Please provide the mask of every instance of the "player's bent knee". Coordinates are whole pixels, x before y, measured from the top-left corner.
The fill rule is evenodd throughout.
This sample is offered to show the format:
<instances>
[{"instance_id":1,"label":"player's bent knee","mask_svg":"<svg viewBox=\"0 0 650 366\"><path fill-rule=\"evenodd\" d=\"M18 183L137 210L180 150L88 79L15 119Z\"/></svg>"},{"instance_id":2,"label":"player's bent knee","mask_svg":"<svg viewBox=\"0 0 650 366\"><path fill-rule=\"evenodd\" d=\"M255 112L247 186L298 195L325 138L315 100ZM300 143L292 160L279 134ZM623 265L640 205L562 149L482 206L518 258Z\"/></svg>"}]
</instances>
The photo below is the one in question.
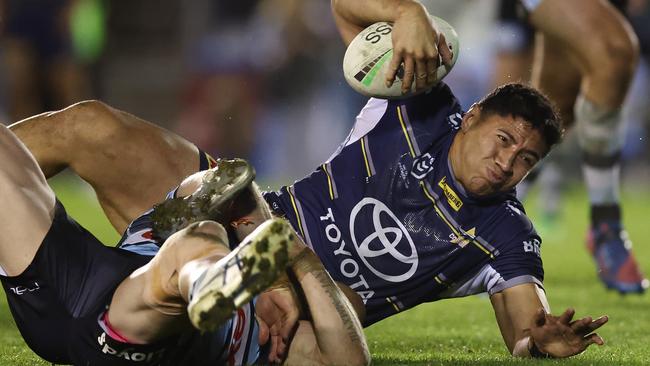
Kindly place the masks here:
<instances>
[{"instance_id":1,"label":"player's bent knee","mask_svg":"<svg viewBox=\"0 0 650 366\"><path fill-rule=\"evenodd\" d=\"M85 145L90 143L97 144L110 144L116 142L121 142L124 137L128 135L127 127L119 117L114 110L104 103L97 100L88 100L73 105L69 107L76 117L67 119L69 126L70 132L80 140ZM115 140L120 139L120 141Z\"/></svg>"},{"instance_id":2,"label":"player's bent knee","mask_svg":"<svg viewBox=\"0 0 650 366\"><path fill-rule=\"evenodd\" d=\"M639 51L638 42L626 34L608 38L604 40L605 45L604 58L603 62L604 64L603 70L608 68L617 74L629 78L631 78L635 70L639 56Z\"/></svg>"},{"instance_id":3,"label":"player's bent knee","mask_svg":"<svg viewBox=\"0 0 650 366\"><path fill-rule=\"evenodd\" d=\"M590 73L597 75L603 78L610 78L613 84L622 83L627 84L634 74L640 53L637 37L631 31L627 31L625 27L621 25L613 31L599 31L589 37L585 40L586 44L581 48L587 51L581 56L588 66Z\"/></svg>"},{"instance_id":4,"label":"player's bent knee","mask_svg":"<svg viewBox=\"0 0 650 366\"><path fill-rule=\"evenodd\" d=\"M189 264L210 256L221 255L225 256L229 252L227 234L222 225L212 221L203 221L191 225L171 236L163 245L158 253L146 268L145 277L145 288L142 295L143 302L151 308L168 315L178 315L185 312L186 300L180 285L179 280L187 269Z\"/></svg>"},{"instance_id":5,"label":"player's bent knee","mask_svg":"<svg viewBox=\"0 0 650 366\"><path fill-rule=\"evenodd\" d=\"M228 247L228 235L226 230L222 225L215 221L206 220L194 223L185 228L177 233L177 237L176 241L202 239L213 244L219 244Z\"/></svg>"},{"instance_id":6,"label":"player's bent knee","mask_svg":"<svg viewBox=\"0 0 650 366\"><path fill-rule=\"evenodd\" d=\"M152 262L158 260L163 263L171 263L175 270L179 270L184 264L213 252L229 251L228 242L228 236L224 227L219 223L212 221L202 221L194 223L183 229L175 233L166 240L161 249Z\"/></svg>"}]
</instances>

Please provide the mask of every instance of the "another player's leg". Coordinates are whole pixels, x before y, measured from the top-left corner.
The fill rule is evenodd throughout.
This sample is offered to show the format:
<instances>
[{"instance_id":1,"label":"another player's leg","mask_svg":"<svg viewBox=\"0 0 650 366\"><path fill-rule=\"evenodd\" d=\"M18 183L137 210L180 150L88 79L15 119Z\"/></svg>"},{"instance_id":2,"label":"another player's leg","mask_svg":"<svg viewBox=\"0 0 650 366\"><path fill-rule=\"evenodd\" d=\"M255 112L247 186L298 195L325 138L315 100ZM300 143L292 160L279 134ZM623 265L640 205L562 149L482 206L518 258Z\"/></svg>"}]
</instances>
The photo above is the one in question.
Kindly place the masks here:
<instances>
[{"instance_id":1,"label":"another player's leg","mask_svg":"<svg viewBox=\"0 0 650 366\"><path fill-rule=\"evenodd\" d=\"M109 219L118 232L122 232L131 221L160 201L186 177L199 169L199 150L192 144L179 136L127 113L117 110L95 100L79 103L59 111L45 113L20 121L10 127L34 155L46 177L50 177L68 167L93 186L100 203Z\"/></svg>"},{"instance_id":2,"label":"another player's leg","mask_svg":"<svg viewBox=\"0 0 650 366\"><path fill-rule=\"evenodd\" d=\"M583 171L591 205L591 219L592 223L590 247L599 268L599 275L606 285L623 293L642 292L647 285L632 255L629 244L622 226L619 190L621 135L621 108L633 75L638 57L638 45L629 25L620 13L607 2L587 0L564 1L560 0L544 0L530 15L531 22L545 36L545 62L556 62L555 70L567 69L568 60L575 65L582 76L578 98L573 110L577 126L576 130L583 157ZM562 88L553 87L554 83L563 82L564 78L547 72L540 85L564 110L563 117L570 121L572 116L567 105L568 98L554 95L562 92ZM552 46L554 53L549 52Z\"/></svg>"},{"instance_id":3,"label":"another player's leg","mask_svg":"<svg viewBox=\"0 0 650 366\"><path fill-rule=\"evenodd\" d=\"M54 216L55 198L35 160L28 150L10 130L0 124L0 181L0 198L2 205L0 212L0 222L2 226L2 235L0 235L0 274L4 275L15 276L23 272L32 261L43 240L50 229Z\"/></svg>"},{"instance_id":4,"label":"another player's leg","mask_svg":"<svg viewBox=\"0 0 650 366\"><path fill-rule=\"evenodd\" d=\"M184 180L181 184L175 198L169 199L155 206L151 214L154 236L162 242L172 234L184 228L191 223L204 220L214 220L228 224L231 220L234 201L241 192L251 185L255 175L254 168L241 158L232 160L219 160L216 167L193 175Z\"/></svg>"},{"instance_id":5,"label":"another player's leg","mask_svg":"<svg viewBox=\"0 0 650 366\"><path fill-rule=\"evenodd\" d=\"M130 342L144 344L152 343L183 331L191 326L188 317L196 328L204 331L216 328L232 316L235 309L252 300L254 296L272 284L285 269L287 262L287 247L291 233L287 224L278 219L266 222L250 235L234 250L230 253L225 229L219 223L208 221L195 223L171 236L151 262L138 270L120 284L113 297L108 314L111 325L115 331Z\"/></svg>"}]
</instances>

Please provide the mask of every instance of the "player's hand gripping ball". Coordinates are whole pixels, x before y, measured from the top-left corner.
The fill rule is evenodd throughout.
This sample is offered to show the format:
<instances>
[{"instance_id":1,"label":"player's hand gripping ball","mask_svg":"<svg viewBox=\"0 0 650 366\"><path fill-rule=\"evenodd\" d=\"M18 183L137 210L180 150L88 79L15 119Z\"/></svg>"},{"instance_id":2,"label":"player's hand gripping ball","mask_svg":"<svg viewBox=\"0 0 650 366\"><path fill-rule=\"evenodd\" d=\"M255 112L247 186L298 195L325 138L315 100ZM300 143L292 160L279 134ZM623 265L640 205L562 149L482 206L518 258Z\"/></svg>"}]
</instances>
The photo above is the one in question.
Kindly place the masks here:
<instances>
[{"instance_id":1,"label":"player's hand gripping ball","mask_svg":"<svg viewBox=\"0 0 650 366\"><path fill-rule=\"evenodd\" d=\"M378 22L366 28L355 37L349 45L344 56L343 65L344 76L349 85L358 92L366 96L389 99L402 98L416 94L415 83L411 85L410 91L403 95L402 91L403 63L398 71L395 82L389 87L385 86L387 72L388 73L393 52L392 37L392 24L385 22ZM451 65L445 65L440 62L436 72L435 83L439 82L450 72L458 57L459 51L458 35L452 26L443 19L433 16L437 31L443 34L448 45L453 54Z\"/></svg>"}]
</instances>

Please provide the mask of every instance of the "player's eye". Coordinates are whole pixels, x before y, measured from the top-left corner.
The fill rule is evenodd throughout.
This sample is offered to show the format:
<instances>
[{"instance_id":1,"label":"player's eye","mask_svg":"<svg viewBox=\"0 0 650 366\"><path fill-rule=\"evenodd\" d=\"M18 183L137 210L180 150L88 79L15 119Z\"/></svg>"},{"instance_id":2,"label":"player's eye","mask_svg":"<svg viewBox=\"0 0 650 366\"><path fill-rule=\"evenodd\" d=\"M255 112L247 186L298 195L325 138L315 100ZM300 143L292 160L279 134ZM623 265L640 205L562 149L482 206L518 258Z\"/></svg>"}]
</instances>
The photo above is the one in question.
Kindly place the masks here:
<instances>
[{"instance_id":1,"label":"player's eye","mask_svg":"<svg viewBox=\"0 0 650 366\"><path fill-rule=\"evenodd\" d=\"M506 142L507 144L507 137L503 135L499 134L498 133L497 137L501 143L505 144Z\"/></svg>"},{"instance_id":2,"label":"player's eye","mask_svg":"<svg viewBox=\"0 0 650 366\"><path fill-rule=\"evenodd\" d=\"M523 154L525 155L521 155L520 158L524 163L527 167L531 167L535 164L535 160L533 157Z\"/></svg>"}]
</instances>

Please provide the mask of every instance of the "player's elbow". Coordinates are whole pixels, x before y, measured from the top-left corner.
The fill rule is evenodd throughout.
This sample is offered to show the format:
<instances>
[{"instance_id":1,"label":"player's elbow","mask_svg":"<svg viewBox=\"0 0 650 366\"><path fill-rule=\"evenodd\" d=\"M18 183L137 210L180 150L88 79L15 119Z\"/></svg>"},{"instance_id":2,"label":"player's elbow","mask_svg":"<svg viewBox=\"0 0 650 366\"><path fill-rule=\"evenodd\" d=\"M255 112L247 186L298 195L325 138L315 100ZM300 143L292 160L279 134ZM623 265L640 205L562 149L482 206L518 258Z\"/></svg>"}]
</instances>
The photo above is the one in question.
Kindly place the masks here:
<instances>
[{"instance_id":1,"label":"player's elbow","mask_svg":"<svg viewBox=\"0 0 650 366\"><path fill-rule=\"evenodd\" d=\"M370 353L366 345L362 350L358 350L361 352L357 355L356 362L355 361L354 365L364 366L367 366L371 364L371 358Z\"/></svg>"},{"instance_id":2,"label":"player's elbow","mask_svg":"<svg viewBox=\"0 0 650 366\"><path fill-rule=\"evenodd\" d=\"M528 350L529 338L528 336L519 338L521 339L516 340L512 340L511 342L505 342L510 352L513 357L522 358L529 358L530 354Z\"/></svg>"},{"instance_id":3,"label":"player's elbow","mask_svg":"<svg viewBox=\"0 0 650 366\"><path fill-rule=\"evenodd\" d=\"M353 345L342 352L337 352L337 355L334 357L328 357L324 364L329 365L337 365L360 366L366 366L371 364L371 357L367 347L357 345Z\"/></svg>"},{"instance_id":4,"label":"player's elbow","mask_svg":"<svg viewBox=\"0 0 650 366\"><path fill-rule=\"evenodd\" d=\"M354 346L354 355L351 359L351 364L357 366L366 366L371 364L371 358L370 353L365 340L363 340Z\"/></svg>"},{"instance_id":5,"label":"player's elbow","mask_svg":"<svg viewBox=\"0 0 650 366\"><path fill-rule=\"evenodd\" d=\"M339 348L334 352L327 354L322 354L323 364L326 365L338 365L361 366L370 365L371 361L370 353L364 338L359 340L350 342L344 349Z\"/></svg>"}]
</instances>

